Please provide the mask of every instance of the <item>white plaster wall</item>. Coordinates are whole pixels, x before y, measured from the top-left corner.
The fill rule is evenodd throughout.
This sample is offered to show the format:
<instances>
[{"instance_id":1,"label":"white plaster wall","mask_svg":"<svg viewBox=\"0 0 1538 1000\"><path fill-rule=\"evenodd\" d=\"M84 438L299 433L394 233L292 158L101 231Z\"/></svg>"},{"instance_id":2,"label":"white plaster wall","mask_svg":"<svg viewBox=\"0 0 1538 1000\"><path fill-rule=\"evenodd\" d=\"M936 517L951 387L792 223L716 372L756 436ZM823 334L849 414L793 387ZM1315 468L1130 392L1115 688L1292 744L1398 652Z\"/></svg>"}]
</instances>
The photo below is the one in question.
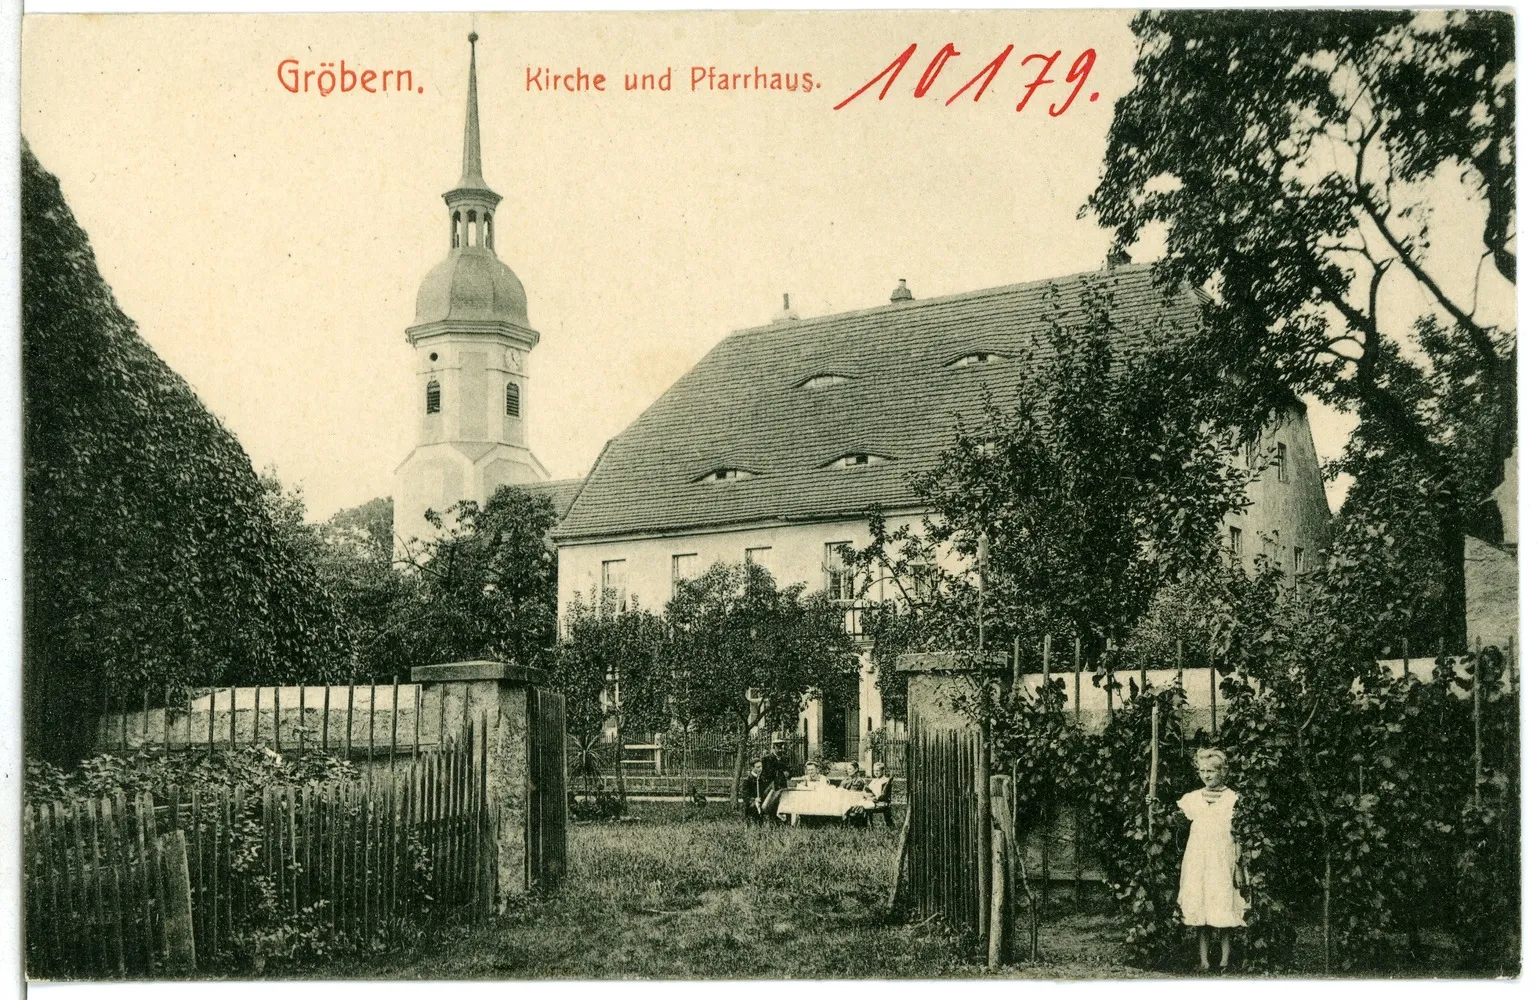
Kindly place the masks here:
<instances>
[{"instance_id":1,"label":"white plaster wall","mask_svg":"<svg viewBox=\"0 0 1538 1000\"><path fill-rule=\"evenodd\" d=\"M1242 556L1245 567L1253 567L1255 556L1268 552L1268 541L1284 572L1291 574L1295 567L1295 555L1301 555L1301 568L1305 573L1320 567L1320 550L1328 546L1330 514L1309 423L1302 408L1291 411L1263 434L1253 450L1253 460L1260 476L1247 488L1248 509L1225 520L1221 538L1228 545L1229 527L1238 527L1242 534ZM1284 483L1272 461L1277 443L1286 445L1288 476ZM1245 461L1245 452L1241 450L1238 460Z\"/></svg>"},{"instance_id":2,"label":"white plaster wall","mask_svg":"<svg viewBox=\"0 0 1538 1000\"><path fill-rule=\"evenodd\" d=\"M658 538L641 538L582 543L563 543L559 550L559 610L563 620L574 596L587 600L600 584L603 562L624 559L630 596L644 607L660 613L672 595L672 556L696 553L696 571L702 573L716 562L741 563L748 548L771 548L763 562L780 586L801 582L814 591L825 587L824 561L826 544L845 541L859 548L871 542L865 518L824 522L723 529ZM918 518L892 516L887 523L891 531Z\"/></svg>"}]
</instances>

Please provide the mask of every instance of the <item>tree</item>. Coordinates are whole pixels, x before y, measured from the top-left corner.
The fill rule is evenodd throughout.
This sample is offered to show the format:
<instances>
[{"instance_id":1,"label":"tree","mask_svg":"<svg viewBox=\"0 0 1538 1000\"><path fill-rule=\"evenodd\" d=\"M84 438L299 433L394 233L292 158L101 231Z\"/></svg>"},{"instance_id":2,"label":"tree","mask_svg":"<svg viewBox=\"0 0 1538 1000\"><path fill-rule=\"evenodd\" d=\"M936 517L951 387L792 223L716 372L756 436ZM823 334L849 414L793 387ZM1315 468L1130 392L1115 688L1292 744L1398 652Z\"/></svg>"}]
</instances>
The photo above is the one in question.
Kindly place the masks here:
<instances>
[{"instance_id":1,"label":"tree","mask_svg":"<svg viewBox=\"0 0 1538 1000\"><path fill-rule=\"evenodd\" d=\"M325 522L309 527L316 537L313 556L318 573L336 604L348 633L350 677L384 678L401 673L412 665L418 641L413 623L421 613L421 605L429 599L420 578L393 565L393 505L390 498L377 498L362 505L337 512Z\"/></svg>"},{"instance_id":2,"label":"tree","mask_svg":"<svg viewBox=\"0 0 1538 1000\"><path fill-rule=\"evenodd\" d=\"M867 580L896 580L906 606L868 619L881 655L893 647L971 648L977 643L977 587L971 578L946 572L944 551L973 556L980 535L990 539L985 613L988 626L1018 635L1056 633L1121 644L1160 588L1218 561L1222 518L1242 507L1250 473L1231 457L1238 437L1219 427L1214 388L1199 366L1187 365L1181 335L1166 329L1141 342L1112 325L1114 291L1088 280L1082 285L1077 321L1056 301L1047 334L1025 358L1019 390L1011 409L989 405L979 426L961 425L932 470L916 479L917 493L932 513L919 531L888 531L879 514L872 523L872 544L855 554ZM935 578L922 594L911 592L918 568Z\"/></svg>"},{"instance_id":3,"label":"tree","mask_svg":"<svg viewBox=\"0 0 1538 1000\"><path fill-rule=\"evenodd\" d=\"M583 601L579 596L568 608L562 637L554 659L552 683L566 698L567 733L589 747L602 737L605 723L613 720L617 790L623 801L624 790L621 763L627 727L652 727L652 732L668 726L668 675L661 662L667 635L666 623L660 616L636 606L620 607L612 592Z\"/></svg>"},{"instance_id":4,"label":"tree","mask_svg":"<svg viewBox=\"0 0 1538 1000\"><path fill-rule=\"evenodd\" d=\"M22 144L22 358L25 411L24 526L25 725L29 753L68 762L89 748L93 720L106 701L187 685L326 680L333 677L346 645L333 607L311 566L276 522L267 494L238 442L140 337L102 279L87 239L64 202L57 182Z\"/></svg>"},{"instance_id":5,"label":"tree","mask_svg":"<svg viewBox=\"0 0 1538 1000\"><path fill-rule=\"evenodd\" d=\"M541 667L547 666L556 642L556 559L548 534L558 518L550 499L504 485L483 505L463 500L444 514L429 512L435 533L425 541L415 541L408 554L409 572L416 584L413 599L396 603L386 629L398 644L401 666L488 657Z\"/></svg>"},{"instance_id":6,"label":"tree","mask_svg":"<svg viewBox=\"0 0 1538 1000\"><path fill-rule=\"evenodd\" d=\"M807 693L816 690L825 698L849 698L858 680L858 655L845 629L843 611L822 593L807 593L802 583L778 589L771 574L760 565L717 563L696 579L681 582L664 615L672 635L667 652L673 710L684 722L727 726L739 736L734 776L734 797L743 772L748 742L756 728L793 729Z\"/></svg>"},{"instance_id":7,"label":"tree","mask_svg":"<svg viewBox=\"0 0 1538 1000\"><path fill-rule=\"evenodd\" d=\"M1209 289L1214 297L1200 354L1224 373L1238 412L1255 426L1293 394L1309 394L1359 415L1372 443L1359 451L1356 462L1413 460L1422 478L1440 574L1439 630L1450 642L1463 642L1462 540L1515 443L1516 353L1507 305L1514 287L1514 30L1510 13L1499 11L1308 11L1225 13L1169 11L1140 14L1132 23L1140 47L1134 89L1117 102L1102 178L1087 206L1125 248L1154 226L1165 233L1167 279ZM1461 201L1479 214L1475 247L1467 251L1454 209ZM1406 303L1426 303L1423 316L1406 312Z\"/></svg>"}]
</instances>

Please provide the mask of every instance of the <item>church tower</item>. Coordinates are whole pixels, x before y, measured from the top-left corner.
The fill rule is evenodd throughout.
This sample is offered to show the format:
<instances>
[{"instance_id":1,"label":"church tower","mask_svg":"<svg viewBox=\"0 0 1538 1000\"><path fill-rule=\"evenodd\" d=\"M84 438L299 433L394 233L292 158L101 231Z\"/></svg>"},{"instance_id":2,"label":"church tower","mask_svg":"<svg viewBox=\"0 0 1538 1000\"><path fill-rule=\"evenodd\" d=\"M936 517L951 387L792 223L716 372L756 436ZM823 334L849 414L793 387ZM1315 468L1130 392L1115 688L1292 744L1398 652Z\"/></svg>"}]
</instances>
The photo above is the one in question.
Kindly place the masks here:
<instances>
[{"instance_id":1,"label":"church tower","mask_svg":"<svg viewBox=\"0 0 1538 1000\"><path fill-rule=\"evenodd\" d=\"M441 512L462 499L484 502L500 485L545 481L549 474L528 449L526 426L532 405L526 374L526 359L541 337L530 325L524 287L513 271L496 257L495 220L501 196L490 189L482 174L475 54L476 34L472 34L461 178L443 197L451 223L447 257L427 274L418 291L415 317L405 334L415 353L414 402L418 416L417 444L394 474L394 528L397 546L431 532L423 514L429 509Z\"/></svg>"}]
</instances>

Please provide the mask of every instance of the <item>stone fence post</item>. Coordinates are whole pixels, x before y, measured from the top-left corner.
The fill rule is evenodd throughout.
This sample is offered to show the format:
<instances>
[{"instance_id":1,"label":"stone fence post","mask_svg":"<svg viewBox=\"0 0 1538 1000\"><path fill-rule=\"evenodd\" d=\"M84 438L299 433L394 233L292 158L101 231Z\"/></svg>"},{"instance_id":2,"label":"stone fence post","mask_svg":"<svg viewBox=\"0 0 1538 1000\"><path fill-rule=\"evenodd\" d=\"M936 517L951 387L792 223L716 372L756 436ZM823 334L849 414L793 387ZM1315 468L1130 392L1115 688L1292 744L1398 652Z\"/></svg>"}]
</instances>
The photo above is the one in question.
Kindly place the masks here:
<instances>
[{"instance_id":1,"label":"stone fence post","mask_svg":"<svg viewBox=\"0 0 1538 1000\"><path fill-rule=\"evenodd\" d=\"M488 805L499 818L495 851L496 889L492 903L500 910L509 898L528 892L527 828L531 818L529 761L531 689L545 681L542 671L499 661L469 661L413 667L412 680L424 685L424 705L429 691L437 691L445 706L440 736L460 731L469 722L479 740L483 718L486 726Z\"/></svg>"}]
</instances>

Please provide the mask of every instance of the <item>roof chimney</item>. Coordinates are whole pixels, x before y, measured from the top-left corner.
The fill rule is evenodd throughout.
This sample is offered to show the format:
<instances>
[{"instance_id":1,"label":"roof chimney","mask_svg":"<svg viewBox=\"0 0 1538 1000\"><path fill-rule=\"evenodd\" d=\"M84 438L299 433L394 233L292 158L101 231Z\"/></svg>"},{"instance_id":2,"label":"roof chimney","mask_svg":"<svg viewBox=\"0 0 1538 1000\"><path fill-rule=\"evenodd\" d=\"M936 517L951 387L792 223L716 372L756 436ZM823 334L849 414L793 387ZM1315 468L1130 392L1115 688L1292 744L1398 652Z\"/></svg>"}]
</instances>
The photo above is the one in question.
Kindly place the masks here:
<instances>
[{"instance_id":1,"label":"roof chimney","mask_svg":"<svg viewBox=\"0 0 1538 1000\"><path fill-rule=\"evenodd\" d=\"M1106 268L1111 269L1131 263L1131 256L1124 248L1116 247L1109 251L1106 258Z\"/></svg>"},{"instance_id":2,"label":"roof chimney","mask_svg":"<svg viewBox=\"0 0 1538 1000\"><path fill-rule=\"evenodd\" d=\"M778 323L782 323L794 321L799 318L797 314L792 311L790 304L790 294L787 292L783 294L783 307L781 311L777 313L771 322Z\"/></svg>"},{"instance_id":3,"label":"roof chimney","mask_svg":"<svg viewBox=\"0 0 1538 1000\"><path fill-rule=\"evenodd\" d=\"M899 279L898 286L891 292L890 299L893 304L905 301L912 301L914 297L912 293L908 288L906 283L906 279Z\"/></svg>"}]
</instances>

